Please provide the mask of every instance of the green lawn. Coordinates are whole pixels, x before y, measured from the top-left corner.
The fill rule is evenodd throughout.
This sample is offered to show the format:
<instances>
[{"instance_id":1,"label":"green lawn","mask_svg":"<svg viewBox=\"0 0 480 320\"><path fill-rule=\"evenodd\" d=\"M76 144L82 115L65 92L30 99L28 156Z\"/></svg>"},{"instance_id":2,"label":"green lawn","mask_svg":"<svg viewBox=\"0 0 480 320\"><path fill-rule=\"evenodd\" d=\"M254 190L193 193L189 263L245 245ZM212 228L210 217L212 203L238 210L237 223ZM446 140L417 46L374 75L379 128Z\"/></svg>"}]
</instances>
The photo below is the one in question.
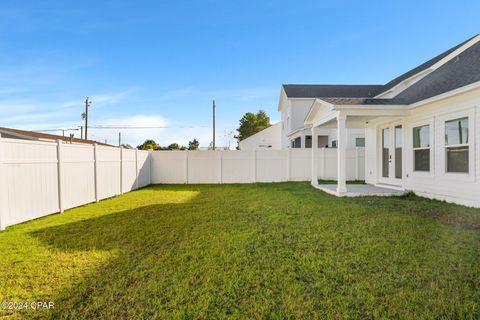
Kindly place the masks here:
<instances>
[{"instance_id":1,"label":"green lawn","mask_svg":"<svg viewBox=\"0 0 480 320\"><path fill-rule=\"evenodd\" d=\"M411 195L401 198L335 198L312 188L307 182L245 185L166 185L154 186L118 197L12 227L0 233L0 301L55 301L54 311L26 310L20 314L0 309L0 315L65 318L77 319L220 318L254 318L359 319L381 318L416 319L480 319L480 210L422 199Z\"/></svg>"}]
</instances>

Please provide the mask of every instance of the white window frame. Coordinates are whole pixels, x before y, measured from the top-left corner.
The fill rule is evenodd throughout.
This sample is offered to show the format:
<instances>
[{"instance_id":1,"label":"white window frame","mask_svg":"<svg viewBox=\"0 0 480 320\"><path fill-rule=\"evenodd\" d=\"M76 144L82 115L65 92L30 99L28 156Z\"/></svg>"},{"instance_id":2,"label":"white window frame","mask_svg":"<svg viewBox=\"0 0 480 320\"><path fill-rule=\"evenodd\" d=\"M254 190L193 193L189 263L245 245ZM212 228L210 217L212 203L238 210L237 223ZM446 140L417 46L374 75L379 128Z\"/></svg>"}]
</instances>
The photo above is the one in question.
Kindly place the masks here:
<instances>
[{"instance_id":1,"label":"white window frame","mask_svg":"<svg viewBox=\"0 0 480 320\"><path fill-rule=\"evenodd\" d=\"M411 123L405 127L406 132L404 144L406 153L407 151L411 154L405 154L405 159L411 159L411 165L408 166L408 172L406 171L404 175L406 179L411 175L412 177L417 178L432 178L435 174L435 139L434 141L435 133L435 128L434 117ZM430 162L429 171L415 171L415 157L414 150L423 149L421 148L414 148L413 143L413 129L417 127L425 126L428 125L429 127ZM407 164L405 164L404 167L406 169Z\"/></svg>"},{"instance_id":2,"label":"white window frame","mask_svg":"<svg viewBox=\"0 0 480 320\"><path fill-rule=\"evenodd\" d=\"M440 122L440 133L442 138L440 150L442 154L440 158L440 170L442 178L461 181L474 181L476 176L475 167L475 133L476 135L475 126L475 110L473 107L468 109L450 113L439 116L438 119ZM463 118L468 118L468 126L469 130L468 135L469 139L468 144L456 145L446 145L445 140L445 123L452 120L460 119ZM451 172L447 172L446 153L448 147L454 147L456 146L468 146L469 150L469 166L468 173Z\"/></svg>"},{"instance_id":3,"label":"white window frame","mask_svg":"<svg viewBox=\"0 0 480 320\"><path fill-rule=\"evenodd\" d=\"M355 136L354 138L355 142L354 140L355 144L355 147L360 148L358 147L364 148L365 146L366 140L364 136ZM357 146L357 139L363 139L364 145L362 146Z\"/></svg>"},{"instance_id":4,"label":"white window frame","mask_svg":"<svg viewBox=\"0 0 480 320\"><path fill-rule=\"evenodd\" d=\"M428 123L423 125L415 126L412 127L412 140L413 162L413 166L412 168L414 172L430 173L432 169L431 162L432 147L431 142L431 138L430 140L432 133L431 127ZM416 128L422 128L424 127L428 127L428 131L429 133L428 137L429 143L428 147L415 147L414 142L414 132ZM429 166L428 170L417 170L415 169L416 165L415 160L415 151L419 151L417 150L429 150Z\"/></svg>"}]
</instances>

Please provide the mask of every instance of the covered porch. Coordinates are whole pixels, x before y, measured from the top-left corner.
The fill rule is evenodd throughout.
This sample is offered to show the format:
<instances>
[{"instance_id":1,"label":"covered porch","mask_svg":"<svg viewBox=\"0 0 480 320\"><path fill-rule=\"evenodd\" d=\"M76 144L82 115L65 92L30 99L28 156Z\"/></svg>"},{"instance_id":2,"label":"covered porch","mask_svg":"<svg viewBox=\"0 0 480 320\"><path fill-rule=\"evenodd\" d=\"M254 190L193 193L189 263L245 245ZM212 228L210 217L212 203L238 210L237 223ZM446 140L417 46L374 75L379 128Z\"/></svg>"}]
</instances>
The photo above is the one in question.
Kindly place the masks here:
<instances>
[{"instance_id":1,"label":"covered porch","mask_svg":"<svg viewBox=\"0 0 480 320\"><path fill-rule=\"evenodd\" d=\"M312 149L312 173L311 182L312 186L327 193L337 196L345 196L349 197L364 196L390 196L403 194L405 191L402 184L394 183L390 184L388 180L384 179L375 179L373 184L371 179L369 184L347 184L347 156L346 152L347 140L347 128L365 128L370 122L379 119L395 118L400 119L408 115L408 111L404 105L382 105L377 103L372 105L367 104L361 99L324 99L316 99L311 108L306 118L305 124L311 126L312 144L316 146L318 134L317 133L320 128L336 128L337 132L337 184L319 184L318 179L318 153ZM365 144L371 147L365 150L367 162L367 153L370 152L369 156L376 157L381 152L377 140L369 142L369 138L366 134L365 139ZM374 173L378 175L378 171Z\"/></svg>"}]
</instances>

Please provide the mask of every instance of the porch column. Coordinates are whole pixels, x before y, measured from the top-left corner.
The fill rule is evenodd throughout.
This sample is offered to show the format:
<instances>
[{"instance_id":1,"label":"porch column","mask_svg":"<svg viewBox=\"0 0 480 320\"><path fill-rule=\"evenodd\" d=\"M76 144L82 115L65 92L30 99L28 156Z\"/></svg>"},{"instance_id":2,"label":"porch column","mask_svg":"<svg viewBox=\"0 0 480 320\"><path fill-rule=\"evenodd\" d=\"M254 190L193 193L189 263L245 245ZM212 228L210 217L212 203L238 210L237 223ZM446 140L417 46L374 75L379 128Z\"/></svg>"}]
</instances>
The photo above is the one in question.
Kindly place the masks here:
<instances>
[{"instance_id":1,"label":"porch column","mask_svg":"<svg viewBox=\"0 0 480 320\"><path fill-rule=\"evenodd\" d=\"M312 126L311 130L312 140L312 144L311 153L312 157L311 166L311 184L315 186L318 185L318 165L317 161L318 157L318 146L317 148L318 141L318 137L317 130L315 130L315 126Z\"/></svg>"},{"instance_id":2,"label":"porch column","mask_svg":"<svg viewBox=\"0 0 480 320\"><path fill-rule=\"evenodd\" d=\"M341 194L347 192L346 183L346 150L347 144L346 121L346 115L339 113L337 117L337 193Z\"/></svg>"}]
</instances>

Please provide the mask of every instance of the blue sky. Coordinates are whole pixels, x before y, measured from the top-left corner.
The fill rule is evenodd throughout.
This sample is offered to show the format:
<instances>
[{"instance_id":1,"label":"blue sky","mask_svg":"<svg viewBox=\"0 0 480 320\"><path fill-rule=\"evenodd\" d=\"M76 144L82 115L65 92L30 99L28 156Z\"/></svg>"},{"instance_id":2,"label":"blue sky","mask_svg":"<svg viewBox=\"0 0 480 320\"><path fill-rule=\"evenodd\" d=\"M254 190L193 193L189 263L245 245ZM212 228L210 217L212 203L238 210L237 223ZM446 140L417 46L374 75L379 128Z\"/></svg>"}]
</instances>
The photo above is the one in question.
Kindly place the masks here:
<instances>
[{"instance_id":1,"label":"blue sky","mask_svg":"<svg viewBox=\"0 0 480 320\"><path fill-rule=\"evenodd\" d=\"M123 141L135 145L150 137L164 146L174 141L184 144L195 137L206 147L210 141L211 99L217 100L217 142L226 144L225 134L235 130L242 115L249 111L266 110L273 121L278 121L277 102L281 83L314 83L381 84L479 32L478 16L480 1L470 1L196 1L2 1L0 5L0 126L33 129L67 128L81 126L82 101L89 95L93 102L90 112L90 124L97 125L165 126L169 128L144 130L122 130ZM118 132L103 130L91 130L90 138L115 143Z\"/></svg>"}]
</instances>

